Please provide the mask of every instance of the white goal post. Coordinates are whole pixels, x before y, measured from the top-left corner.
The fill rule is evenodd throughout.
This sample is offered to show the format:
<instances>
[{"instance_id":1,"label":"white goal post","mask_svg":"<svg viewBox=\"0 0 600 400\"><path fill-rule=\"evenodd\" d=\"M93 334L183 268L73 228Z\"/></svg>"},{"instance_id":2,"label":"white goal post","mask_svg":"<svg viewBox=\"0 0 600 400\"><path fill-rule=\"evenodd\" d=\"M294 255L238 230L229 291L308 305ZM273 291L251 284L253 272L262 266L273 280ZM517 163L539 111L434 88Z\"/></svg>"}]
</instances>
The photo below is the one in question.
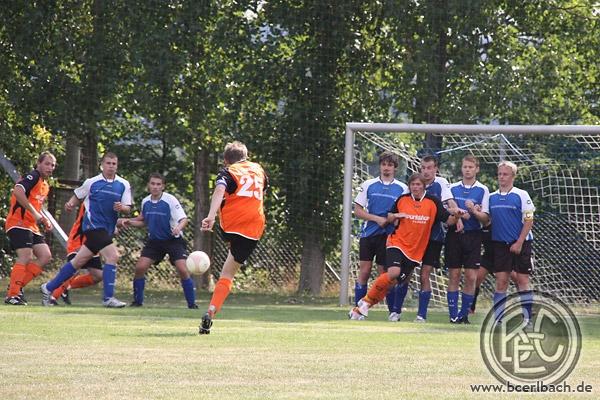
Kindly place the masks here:
<instances>
[{"instance_id":1,"label":"white goal post","mask_svg":"<svg viewBox=\"0 0 600 400\"><path fill-rule=\"evenodd\" d=\"M600 126L582 125L478 125L456 124L411 124L351 122L346 123L345 144L342 231L341 258L340 305L345 306L349 304L350 263L352 219L353 200L352 196L353 186L355 137L357 132L390 133L430 133L440 135L458 134L463 135L489 135L500 134L513 135L517 134L528 135L565 135L569 134L600 135Z\"/></svg>"}]
</instances>

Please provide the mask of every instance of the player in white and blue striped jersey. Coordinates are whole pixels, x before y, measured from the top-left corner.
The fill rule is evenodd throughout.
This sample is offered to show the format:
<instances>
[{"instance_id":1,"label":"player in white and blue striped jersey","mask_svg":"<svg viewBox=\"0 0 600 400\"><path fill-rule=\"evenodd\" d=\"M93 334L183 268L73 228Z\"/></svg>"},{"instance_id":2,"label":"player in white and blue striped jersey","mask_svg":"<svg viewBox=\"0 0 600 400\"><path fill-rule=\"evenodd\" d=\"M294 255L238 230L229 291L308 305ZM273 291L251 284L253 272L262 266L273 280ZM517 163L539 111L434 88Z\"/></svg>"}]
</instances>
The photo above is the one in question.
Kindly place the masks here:
<instances>
[{"instance_id":1,"label":"player in white and blue striped jersey","mask_svg":"<svg viewBox=\"0 0 600 400\"><path fill-rule=\"evenodd\" d=\"M473 155L467 155L462 160L461 171L462 177L461 181L455 183L450 186L450 191L459 208L468 211L461 216L463 224L462 229L458 230L453 226L448 228L445 245L445 262L449 272L449 279L447 291L447 298L450 323L469 323L468 315L474 296L478 270L481 264L482 227L489 223L489 189L477 180L477 174L479 170L479 162ZM459 286L461 271L464 267L464 280L460 313L458 308Z\"/></svg>"},{"instance_id":2,"label":"player in white and blue striped jersey","mask_svg":"<svg viewBox=\"0 0 600 400\"><path fill-rule=\"evenodd\" d=\"M116 246L112 241L119 213L130 213L132 201L130 185L128 181L117 175L118 159L115 153L106 152L101 159L101 174L88 179L81 186L74 190L74 194L65 205L66 212L74 210L80 202L84 202L85 212L82 222L82 229L85 239L84 243L74 258L64 265L53 279L41 286L42 298L42 305L51 305L50 301L51 293L91 260L95 255L100 254L105 262L103 269L103 306L111 308L120 308L126 305L114 297L114 292L116 276L116 266L119 259L119 253Z\"/></svg>"},{"instance_id":3,"label":"player in white and blue striped jersey","mask_svg":"<svg viewBox=\"0 0 600 400\"><path fill-rule=\"evenodd\" d=\"M513 186L517 171L517 167L513 162L503 161L498 166L498 179L499 189L490 195L489 206L492 223L491 231L494 248L494 269L496 280L496 289L494 295L494 301L496 316L500 317L503 311L503 300L506 296L511 271L516 271L516 284L524 306L524 320L528 323L531 317L531 305L532 294L529 284L529 277L533 270L532 259L532 246L533 236L531 231L533 224L535 207L529 195L526 191Z\"/></svg>"},{"instance_id":4,"label":"player in white and blue striped jersey","mask_svg":"<svg viewBox=\"0 0 600 400\"><path fill-rule=\"evenodd\" d=\"M354 212L356 216L364 221L361 228L359 247L359 255L360 261L359 274L355 286L355 304L367 294L369 280L374 258L381 275L386 265L386 242L388 234L393 232L394 226L387 223L387 215L394 205L399 196L408 192L408 187L394 177L399 163L397 155L386 150L379 157L380 176L363 182L359 188L359 192L354 201ZM407 290L407 285L399 286L397 285L388 292L386 297L389 313L388 319L393 322L399 321L402 305L395 300L406 297L398 294Z\"/></svg>"},{"instance_id":5,"label":"player in white and blue striped jersey","mask_svg":"<svg viewBox=\"0 0 600 400\"><path fill-rule=\"evenodd\" d=\"M189 221L186 214L176 197L164 191L166 180L160 173L153 173L149 175L148 188L150 194L141 201L141 214L133 218L123 218L118 220L118 226L125 227L129 226L142 227L146 226L148 235L145 245L141 251L141 255L136 264L133 282L133 301L130 305L139 307L143 305L146 279L146 273L153 263L160 263L168 253L170 263L177 269L188 308L196 309L194 284L186 267L187 249L186 243L181 233Z\"/></svg>"}]
</instances>

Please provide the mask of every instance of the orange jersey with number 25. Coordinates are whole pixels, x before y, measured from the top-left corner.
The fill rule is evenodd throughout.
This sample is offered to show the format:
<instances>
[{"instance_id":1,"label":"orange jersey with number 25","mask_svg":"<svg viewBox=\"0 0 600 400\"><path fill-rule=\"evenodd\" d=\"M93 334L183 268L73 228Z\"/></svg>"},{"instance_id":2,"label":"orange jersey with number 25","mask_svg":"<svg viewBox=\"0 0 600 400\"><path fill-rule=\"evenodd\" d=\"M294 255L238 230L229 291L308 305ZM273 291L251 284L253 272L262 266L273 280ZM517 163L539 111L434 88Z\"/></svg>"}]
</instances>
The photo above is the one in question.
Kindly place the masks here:
<instances>
[{"instance_id":1,"label":"orange jersey with number 25","mask_svg":"<svg viewBox=\"0 0 600 400\"><path fill-rule=\"evenodd\" d=\"M264 171L260 165L256 163L248 161L241 161L228 166L227 171L235 183L235 190L231 193L226 191L223 203L220 212L220 223L224 232L237 234L253 240L259 240L264 231L265 225L265 218L263 206L263 195L266 178Z\"/></svg>"}]
</instances>

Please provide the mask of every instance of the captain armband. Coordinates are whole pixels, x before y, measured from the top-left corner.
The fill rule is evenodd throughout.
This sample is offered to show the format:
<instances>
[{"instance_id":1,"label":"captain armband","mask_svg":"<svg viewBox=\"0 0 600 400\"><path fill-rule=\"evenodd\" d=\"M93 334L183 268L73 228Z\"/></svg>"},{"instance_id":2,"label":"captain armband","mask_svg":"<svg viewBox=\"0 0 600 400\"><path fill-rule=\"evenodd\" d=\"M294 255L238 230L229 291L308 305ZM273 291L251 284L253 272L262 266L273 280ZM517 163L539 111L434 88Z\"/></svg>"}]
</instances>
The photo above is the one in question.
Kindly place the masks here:
<instances>
[{"instance_id":1,"label":"captain armband","mask_svg":"<svg viewBox=\"0 0 600 400\"><path fill-rule=\"evenodd\" d=\"M534 219L534 212L532 211L525 211L523 214L525 222L526 221L530 221Z\"/></svg>"}]
</instances>

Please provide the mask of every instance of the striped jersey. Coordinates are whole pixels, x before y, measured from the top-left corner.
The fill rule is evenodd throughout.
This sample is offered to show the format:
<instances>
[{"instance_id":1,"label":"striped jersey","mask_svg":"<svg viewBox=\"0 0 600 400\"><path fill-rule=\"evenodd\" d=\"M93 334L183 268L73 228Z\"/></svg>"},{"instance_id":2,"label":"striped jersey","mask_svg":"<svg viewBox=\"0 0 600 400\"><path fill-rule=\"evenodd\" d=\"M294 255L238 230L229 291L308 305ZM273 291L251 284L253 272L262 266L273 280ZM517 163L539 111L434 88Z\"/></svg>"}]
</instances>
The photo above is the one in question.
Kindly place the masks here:
<instances>
[{"instance_id":1,"label":"striped jersey","mask_svg":"<svg viewBox=\"0 0 600 400\"><path fill-rule=\"evenodd\" d=\"M127 206L131 206L132 200L130 185L128 181L117 175L111 180L106 179L102 174L100 174L92 178L87 179L82 186L76 188L74 192L77 198L83 201L85 208L85 212L82 224L82 231L85 232L96 229L103 229L107 231L109 235L113 235L118 217L118 212L113 209L115 202L120 202Z\"/></svg>"},{"instance_id":2,"label":"striped jersey","mask_svg":"<svg viewBox=\"0 0 600 400\"><path fill-rule=\"evenodd\" d=\"M399 196L408 192L407 185L395 179L391 182L386 183L382 181L380 177L367 180L360 185L359 192L355 198L354 202L365 209L368 213L386 218ZM367 237L384 234L389 234L394 231L394 226L390 224L383 228L373 221L363 221L361 229L360 237Z\"/></svg>"},{"instance_id":3,"label":"striped jersey","mask_svg":"<svg viewBox=\"0 0 600 400\"><path fill-rule=\"evenodd\" d=\"M452 198L452 194L450 190L450 186L447 180L442 177L436 176L433 182L426 186L426 192L431 196L438 198L443 203ZM441 221L435 224L435 225L431 233L430 241L444 242L445 233Z\"/></svg>"},{"instance_id":4,"label":"striped jersey","mask_svg":"<svg viewBox=\"0 0 600 400\"><path fill-rule=\"evenodd\" d=\"M186 214L177 198L169 193L163 192L161 198L155 201L149 195L142 200L141 207L142 213L148 232L148 238L152 240L164 240L173 239L172 230L182 219L187 218ZM180 233L177 237L181 237Z\"/></svg>"},{"instance_id":5,"label":"striped jersey","mask_svg":"<svg viewBox=\"0 0 600 400\"><path fill-rule=\"evenodd\" d=\"M513 243L518 239L523 228L525 217L533 218L535 207L528 193L524 190L514 187L508 193L502 193L498 190L494 192L490 195L489 204L490 215L492 222L491 233L492 231L492 240L507 243ZM525 240L533 240L533 235L530 230Z\"/></svg>"},{"instance_id":6,"label":"striped jersey","mask_svg":"<svg viewBox=\"0 0 600 400\"><path fill-rule=\"evenodd\" d=\"M487 186L477 181L471 185L466 185L461 181L451 184L450 189L451 193L459 208L466 210L466 201L468 200L472 201L475 205L481 205L481 211L489 214L489 190ZM473 215L468 219L463 219L464 231L476 231L481 230L481 224Z\"/></svg>"}]
</instances>

